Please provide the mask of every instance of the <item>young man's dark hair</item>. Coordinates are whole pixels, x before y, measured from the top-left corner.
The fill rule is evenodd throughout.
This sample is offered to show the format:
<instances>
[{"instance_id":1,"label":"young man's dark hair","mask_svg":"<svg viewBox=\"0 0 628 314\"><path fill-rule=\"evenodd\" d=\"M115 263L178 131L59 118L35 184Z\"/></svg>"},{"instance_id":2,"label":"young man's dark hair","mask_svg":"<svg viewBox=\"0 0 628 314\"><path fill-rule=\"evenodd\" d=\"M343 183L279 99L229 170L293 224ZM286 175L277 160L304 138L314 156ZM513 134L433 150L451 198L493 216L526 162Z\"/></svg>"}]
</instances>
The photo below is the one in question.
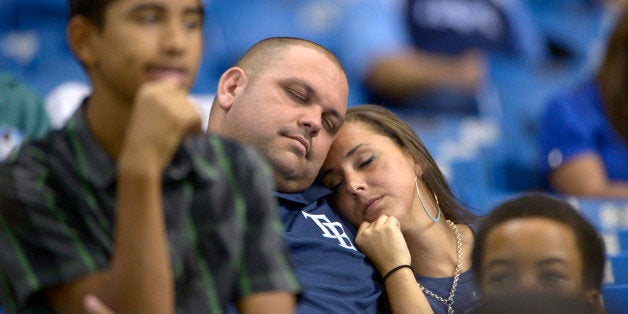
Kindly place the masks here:
<instances>
[{"instance_id":1,"label":"young man's dark hair","mask_svg":"<svg viewBox=\"0 0 628 314\"><path fill-rule=\"evenodd\" d=\"M105 10L109 5L118 0L68 0L69 8L69 18L79 15L83 16L90 20L100 29L104 28L105 20Z\"/></svg>"}]
</instances>

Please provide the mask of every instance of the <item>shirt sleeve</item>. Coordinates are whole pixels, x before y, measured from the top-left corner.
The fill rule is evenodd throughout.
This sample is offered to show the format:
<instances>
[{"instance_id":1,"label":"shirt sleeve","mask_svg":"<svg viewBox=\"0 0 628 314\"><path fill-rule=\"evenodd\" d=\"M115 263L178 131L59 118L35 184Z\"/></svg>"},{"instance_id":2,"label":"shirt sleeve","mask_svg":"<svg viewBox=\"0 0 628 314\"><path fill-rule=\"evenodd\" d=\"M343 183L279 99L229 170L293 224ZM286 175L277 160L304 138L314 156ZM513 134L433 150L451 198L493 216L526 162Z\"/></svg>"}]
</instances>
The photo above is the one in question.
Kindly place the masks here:
<instances>
[{"instance_id":1,"label":"shirt sleeve","mask_svg":"<svg viewBox=\"0 0 628 314\"><path fill-rule=\"evenodd\" d=\"M542 168L545 175L549 174L551 170L556 168L568 161L581 154L595 151L595 133L590 124L591 113L581 112L579 102L583 100L579 98L577 93L565 94L557 98L549 104L541 120L540 132L540 136L543 160Z\"/></svg>"}]
</instances>

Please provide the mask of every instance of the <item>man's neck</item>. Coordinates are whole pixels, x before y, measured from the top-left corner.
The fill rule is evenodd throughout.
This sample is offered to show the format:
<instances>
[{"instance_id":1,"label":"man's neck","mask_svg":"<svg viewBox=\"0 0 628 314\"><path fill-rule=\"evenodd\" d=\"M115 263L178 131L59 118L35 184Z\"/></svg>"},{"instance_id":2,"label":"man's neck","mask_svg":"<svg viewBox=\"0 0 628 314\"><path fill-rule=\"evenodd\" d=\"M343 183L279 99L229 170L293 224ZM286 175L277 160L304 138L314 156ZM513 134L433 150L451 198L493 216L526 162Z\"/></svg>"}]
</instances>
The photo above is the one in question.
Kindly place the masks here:
<instances>
[{"instance_id":1,"label":"man's neck","mask_svg":"<svg viewBox=\"0 0 628 314\"><path fill-rule=\"evenodd\" d=\"M88 101L86 108L86 118L88 126L93 133L98 142L109 155L112 159L117 160L121 150L133 105L129 101L125 101L120 98L95 91Z\"/></svg>"}]
</instances>

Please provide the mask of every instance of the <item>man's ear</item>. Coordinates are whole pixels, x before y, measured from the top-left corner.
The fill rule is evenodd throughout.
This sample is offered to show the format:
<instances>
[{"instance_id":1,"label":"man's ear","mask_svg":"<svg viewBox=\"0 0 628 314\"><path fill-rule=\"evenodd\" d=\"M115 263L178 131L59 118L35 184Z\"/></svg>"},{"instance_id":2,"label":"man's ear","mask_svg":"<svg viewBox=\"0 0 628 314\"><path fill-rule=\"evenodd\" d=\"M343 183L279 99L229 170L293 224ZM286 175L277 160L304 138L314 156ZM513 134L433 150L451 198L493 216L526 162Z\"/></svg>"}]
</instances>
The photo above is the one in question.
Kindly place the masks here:
<instances>
[{"instance_id":1,"label":"man's ear","mask_svg":"<svg viewBox=\"0 0 628 314\"><path fill-rule=\"evenodd\" d=\"M237 96L245 89L248 82L248 79L244 70L238 67L232 67L223 73L218 84L216 95L217 104L219 105L221 109L228 111L233 105Z\"/></svg>"},{"instance_id":2,"label":"man's ear","mask_svg":"<svg viewBox=\"0 0 628 314\"><path fill-rule=\"evenodd\" d=\"M67 27L67 41L72 51L78 60L87 68L91 66L97 61L94 52L96 48L92 40L92 36L98 31L93 23L84 17L79 15L71 18Z\"/></svg>"},{"instance_id":3,"label":"man's ear","mask_svg":"<svg viewBox=\"0 0 628 314\"><path fill-rule=\"evenodd\" d=\"M588 302L592 304L594 312L594 313L598 314L602 314L605 313L602 296L599 290L593 289L588 289L586 290L585 290L584 294Z\"/></svg>"}]
</instances>

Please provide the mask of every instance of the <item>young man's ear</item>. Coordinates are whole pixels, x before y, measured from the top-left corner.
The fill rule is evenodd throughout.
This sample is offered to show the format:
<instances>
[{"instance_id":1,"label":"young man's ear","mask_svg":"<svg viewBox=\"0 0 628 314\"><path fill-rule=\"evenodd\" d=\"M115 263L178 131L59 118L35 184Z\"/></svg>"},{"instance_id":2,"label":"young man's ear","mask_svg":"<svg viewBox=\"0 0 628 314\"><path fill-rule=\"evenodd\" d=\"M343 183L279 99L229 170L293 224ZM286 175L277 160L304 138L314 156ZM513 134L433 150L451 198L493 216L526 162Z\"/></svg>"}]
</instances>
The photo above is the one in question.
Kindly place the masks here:
<instances>
[{"instance_id":1,"label":"young man's ear","mask_svg":"<svg viewBox=\"0 0 628 314\"><path fill-rule=\"evenodd\" d=\"M217 104L222 109L226 111L230 110L237 96L245 89L248 82L248 79L244 70L238 67L232 67L223 73L218 84L216 95Z\"/></svg>"},{"instance_id":2,"label":"young man's ear","mask_svg":"<svg viewBox=\"0 0 628 314\"><path fill-rule=\"evenodd\" d=\"M604 314L605 312L602 295L601 295L600 291L599 291L595 289L587 289L585 292L585 296L587 300L587 301L591 303L593 307L594 313L599 314Z\"/></svg>"},{"instance_id":3,"label":"young man's ear","mask_svg":"<svg viewBox=\"0 0 628 314\"><path fill-rule=\"evenodd\" d=\"M94 53L95 49L92 40L93 33L97 31L96 27L90 21L84 17L79 15L71 18L67 27L67 40L71 50L82 65L88 69L91 66L96 62L96 57Z\"/></svg>"}]
</instances>

